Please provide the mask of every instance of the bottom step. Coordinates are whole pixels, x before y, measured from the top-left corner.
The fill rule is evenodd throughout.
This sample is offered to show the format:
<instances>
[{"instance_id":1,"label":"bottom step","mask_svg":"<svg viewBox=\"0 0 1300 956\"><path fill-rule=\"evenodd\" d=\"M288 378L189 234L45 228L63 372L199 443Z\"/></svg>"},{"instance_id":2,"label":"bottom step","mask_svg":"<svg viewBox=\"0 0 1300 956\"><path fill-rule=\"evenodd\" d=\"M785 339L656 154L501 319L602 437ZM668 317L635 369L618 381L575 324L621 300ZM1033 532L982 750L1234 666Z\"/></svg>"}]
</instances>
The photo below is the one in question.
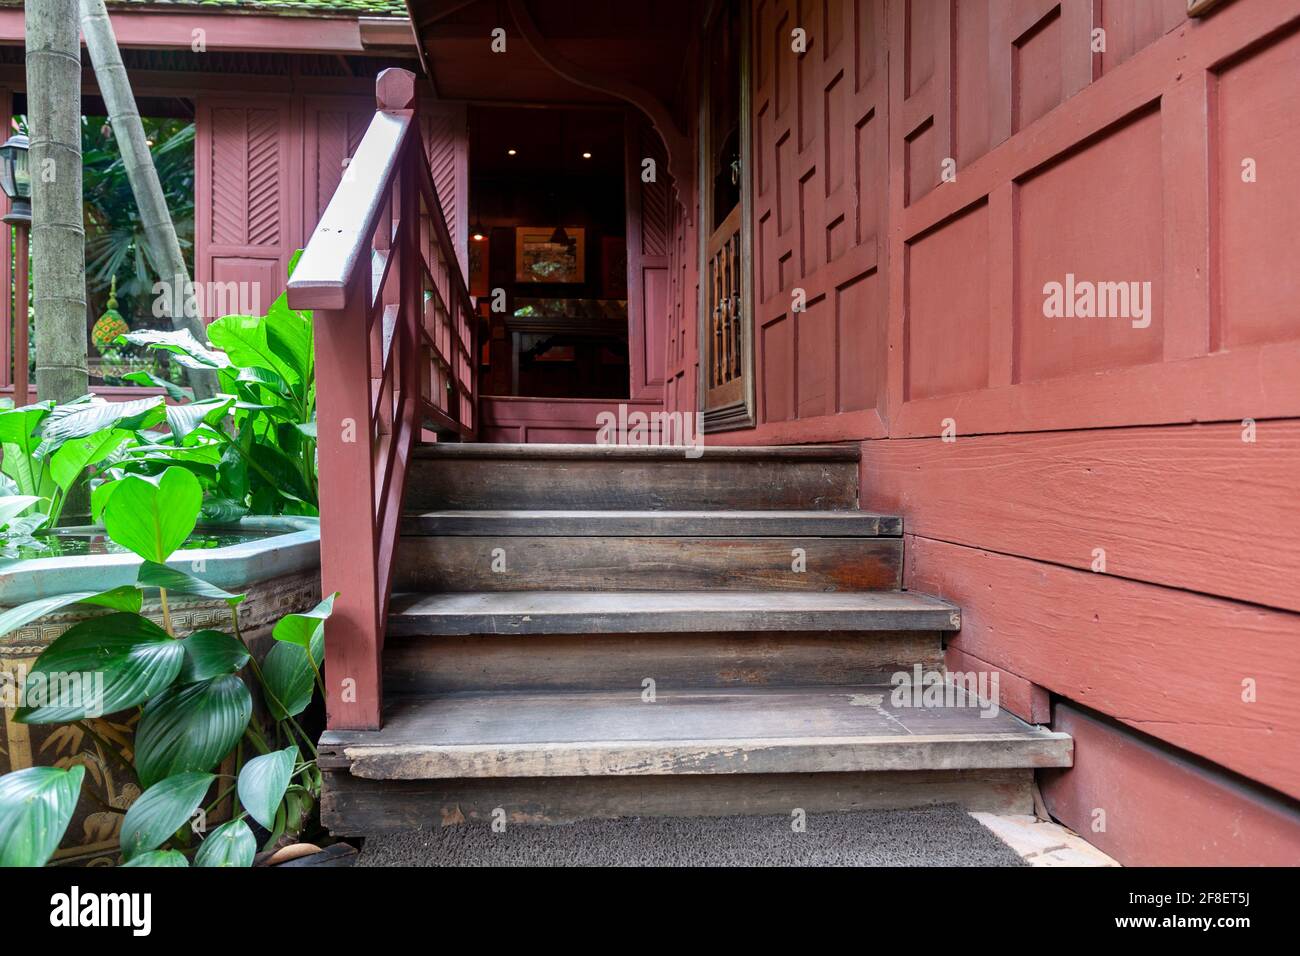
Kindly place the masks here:
<instances>
[{"instance_id":1,"label":"bottom step","mask_svg":"<svg viewBox=\"0 0 1300 956\"><path fill-rule=\"evenodd\" d=\"M660 693L652 703L637 690L571 693L465 693L393 699L381 731L332 731L321 738L320 762L323 769L345 770L355 777L388 780L472 778L653 776L684 774L753 774L1030 768L1070 766L1073 746L1069 736L1030 726L1009 713L985 709L974 699L966 706L910 706L912 699L895 700L891 686L860 686L689 690Z\"/></svg>"},{"instance_id":2,"label":"bottom step","mask_svg":"<svg viewBox=\"0 0 1300 956\"><path fill-rule=\"evenodd\" d=\"M552 824L613 817L779 814L913 807L947 803L1002 814L1032 814L1033 767L1071 765L1072 741L1067 735L1041 730L1004 713L982 718L978 707L896 707L888 685L683 690L659 693L653 703L643 701L635 685L626 692L453 693L433 697L392 697L384 729L377 732L327 732L321 740L322 822L336 835L361 836L390 830L475 823Z\"/></svg>"}]
</instances>

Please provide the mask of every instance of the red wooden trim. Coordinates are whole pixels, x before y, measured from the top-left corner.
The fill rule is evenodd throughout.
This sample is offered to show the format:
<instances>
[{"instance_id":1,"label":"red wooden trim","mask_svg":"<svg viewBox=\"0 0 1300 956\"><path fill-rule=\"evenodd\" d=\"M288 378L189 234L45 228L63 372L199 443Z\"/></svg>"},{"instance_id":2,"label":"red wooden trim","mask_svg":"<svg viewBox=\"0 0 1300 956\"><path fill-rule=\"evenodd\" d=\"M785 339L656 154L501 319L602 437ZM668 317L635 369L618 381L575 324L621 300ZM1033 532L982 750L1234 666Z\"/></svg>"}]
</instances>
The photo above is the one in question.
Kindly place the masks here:
<instances>
[{"instance_id":1,"label":"red wooden trim","mask_svg":"<svg viewBox=\"0 0 1300 956\"><path fill-rule=\"evenodd\" d=\"M1116 724L1102 720L1066 703L1057 703L1053 729L1071 734L1074 741L1074 763L1072 769L1038 771L1046 808L1056 818L1125 866L1294 866L1300 858L1300 815L1295 804L1252 786Z\"/></svg>"},{"instance_id":2,"label":"red wooden trim","mask_svg":"<svg viewBox=\"0 0 1300 956\"><path fill-rule=\"evenodd\" d=\"M936 439L867 442L862 446L862 506L904 516L906 530L922 536L1086 570L1094 564L1094 549L1104 549L1107 574L1300 612L1300 513L1295 506L1296 475L1300 473L1300 421L1257 422L1254 443L1244 443L1240 423L960 437L953 443Z\"/></svg>"},{"instance_id":3,"label":"red wooden trim","mask_svg":"<svg viewBox=\"0 0 1300 956\"><path fill-rule=\"evenodd\" d=\"M962 607L963 625L952 645L984 660L992 660L1053 693L1119 718L1122 722L1294 797L1300 796L1300 769L1293 757L1300 749L1300 700L1291 690L1300 680L1296 643L1300 615L1284 612L942 542L910 534L905 542L907 588L943 596ZM1255 700L1243 700L1244 681L1253 681Z\"/></svg>"},{"instance_id":4,"label":"red wooden trim","mask_svg":"<svg viewBox=\"0 0 1300 956\"><path fill-rule=\"evenodd\" d=\"M968 673L996 673L998 677L999 695L998 706L1003 709L1031 723L1045 725L1051 722L1051 707L1050 696L1045 689L1004 668L980 659L951 645L945 651L946 670Z\"/></svg>"},{"instance_id":5,"label":"red wooden trim","mask_svg":"<svg viewBox=\"0 0 1300 956\"><path fill-rule=\"evenodd\" d=\"M112 11L113 25L120 47L191 50L195 42L195 30L202 30L206 50L238 50L309 53L332 53L353 54L372 53L377 42L388 48L412 49L416 44L408 19L390 18L391 25L380 31L356 16L272 16L221 11L171 11L161 10L135 11L116 8ZM0 42L24 42L25 33L22 9L0 9Z\"/></svg>"}]
</instances>

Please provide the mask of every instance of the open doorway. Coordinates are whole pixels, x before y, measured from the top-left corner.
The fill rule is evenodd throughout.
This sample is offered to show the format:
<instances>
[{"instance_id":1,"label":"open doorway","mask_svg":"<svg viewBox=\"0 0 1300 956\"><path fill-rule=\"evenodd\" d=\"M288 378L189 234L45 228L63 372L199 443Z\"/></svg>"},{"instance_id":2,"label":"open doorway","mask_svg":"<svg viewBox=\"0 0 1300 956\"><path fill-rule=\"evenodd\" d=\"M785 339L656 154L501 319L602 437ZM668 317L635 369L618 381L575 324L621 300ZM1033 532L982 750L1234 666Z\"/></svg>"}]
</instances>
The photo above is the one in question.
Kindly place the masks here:
<instances>
[{"instance_id":1,"label":"open doorway","mask_svg":"<svg viewBox=\"0 0 1300 956\"><path fill-rule=\"evenodd\" d=\"M564 400L620 400L630 395L624 136L625 120L620 110L552 108L474 108L469 113L470 156L469 259L470 293L478 298L482 339L480 392L486 396Z\"/></svg>"}]
</instances>

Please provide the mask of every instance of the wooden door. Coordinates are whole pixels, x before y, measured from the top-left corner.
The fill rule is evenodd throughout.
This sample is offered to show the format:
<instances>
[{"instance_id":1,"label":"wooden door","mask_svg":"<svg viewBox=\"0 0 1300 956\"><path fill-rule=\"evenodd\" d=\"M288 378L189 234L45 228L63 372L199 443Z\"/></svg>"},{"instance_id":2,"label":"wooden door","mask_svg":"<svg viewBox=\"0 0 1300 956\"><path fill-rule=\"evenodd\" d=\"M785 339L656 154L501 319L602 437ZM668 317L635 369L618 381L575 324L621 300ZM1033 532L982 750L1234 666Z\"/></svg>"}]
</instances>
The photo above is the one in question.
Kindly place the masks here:
<instances>
[{"instance_id":1,"label":"wooden door","mask_svg":"<svg viewBox=\"0 0 1300 956\"><path fill-rule=\"evenodd\" d=\"M700 335L700 391L705 431L750 427L755 423L753 404L753 311L751 273L750 125L748 115L747 5L739 0L721 0L707 23L704 53L700 134Z\"/></svg>"}]
</instances>

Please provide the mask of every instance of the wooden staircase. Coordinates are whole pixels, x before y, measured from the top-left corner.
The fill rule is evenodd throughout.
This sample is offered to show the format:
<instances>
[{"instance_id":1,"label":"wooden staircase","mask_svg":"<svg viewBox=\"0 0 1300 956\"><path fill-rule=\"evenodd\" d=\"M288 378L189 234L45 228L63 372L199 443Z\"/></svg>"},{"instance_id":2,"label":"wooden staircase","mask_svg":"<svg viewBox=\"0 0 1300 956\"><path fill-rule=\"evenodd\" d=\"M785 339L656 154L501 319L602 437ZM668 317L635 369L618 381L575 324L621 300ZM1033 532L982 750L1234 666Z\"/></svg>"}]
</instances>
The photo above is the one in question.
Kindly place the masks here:
<instances>
[{"instance_id":1,"label":"wooden staircase","mask_svg":"<svg viewBox=\"0 0 1300 956\"><path fill-rule=\"evenodd\" d=\"M322 820L337 835L489 819L503 811L510 822L560 822L589 817L816 811L958 802L974 809L1031 813L1032 768L1070 766L1072 740L957 695L956 707L895 700L894 675L943 669L943 636L960 628L960 610L939 598L902 591L902 519L858 510L856 447L708 448L694 460L683 449L524 445L440 444L416 448L410 464L383 658L384 724L379 731L328 731L321 740Z\"/></svg>"}]
</instances>

